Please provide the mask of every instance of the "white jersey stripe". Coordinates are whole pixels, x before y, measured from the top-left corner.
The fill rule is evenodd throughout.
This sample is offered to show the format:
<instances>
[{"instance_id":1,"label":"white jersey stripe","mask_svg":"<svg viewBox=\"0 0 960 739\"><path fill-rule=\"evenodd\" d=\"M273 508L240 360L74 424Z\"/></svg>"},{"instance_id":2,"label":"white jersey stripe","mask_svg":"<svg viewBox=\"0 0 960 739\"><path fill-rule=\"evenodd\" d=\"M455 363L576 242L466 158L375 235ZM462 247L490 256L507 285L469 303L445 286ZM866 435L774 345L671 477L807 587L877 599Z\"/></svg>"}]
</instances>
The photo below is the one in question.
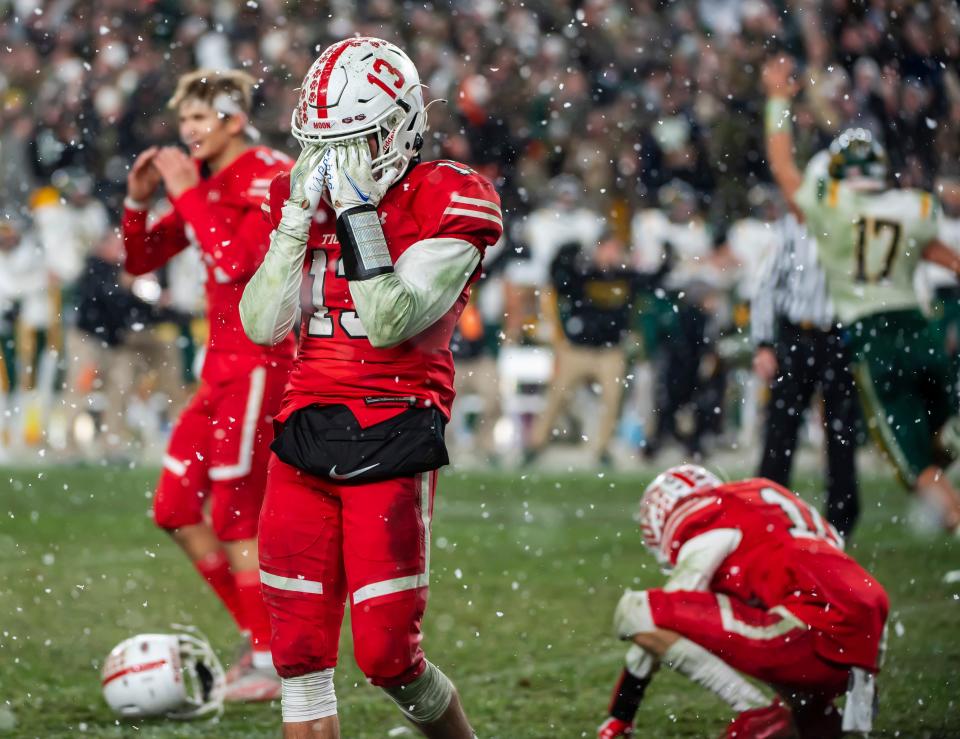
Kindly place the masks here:
<instances>
[{"instance_id":1,"label":"white jersey stripe","mask_svg":"<svg viewBox=\"0 0 960 739\"><path fill-rule=\"evenodd\" d=\"M451 200L454 202L463 203L480 207L486 208L493 211L498 215L502 215L500 207L495 203L491 201L463 196L457 194L453 194Z\"/></svg>"},{"instance_id":2,"label":"white jersey stripe","mask_svg":"<svg viewBox=\"0 0 960 739\"><path fill-rule=\"evenodd\" d=\"M266 371L265 367L257 367L250 373L250 386L242 426L240 447L238 461L235 465L211 467L209 471L209 479L216 481L221 481L239 479L249 474L252 465L253 449L258 421L261 411L265 387Z\"/></svg>"},{"instance_id":3,"label":"white jersey stripe","mask_svg":"<svg viewBox=\"0 0 960 739\"><path fill-rule=\"evenodd\" d=\"M808 629L807 625L782 606L777 606L769 610L769 613L779 615L781 620L766 626L759 626L738 620L733 612L729 597L723 594L715 594L720 612L722 627L726 632L737 634L749 639L765 641L777 638L795 629Z\"/></svg>"},{"instance_id":4,"label":"white jersey stripe","mask_svg":"<svg viewBox=\"0 0 960 739\"><path fill-rule=\"evenodd\" d=\"M496 223L502 227L502 220L497 216L478 211L473 211L460 208L456 208L451 206L446 209L443 213L443 215L451 214L456 215L461 215L484 219Z\"/></svg>"},{"instance_id":5,"label":"white jersey stripe","mask_svg":"<svg viewBox=\"0 0 960 739\"><path fill-rule=\"evenodd\" d=\"M430 493L436 472L432 471L418 475L418 483L420 487L420 496L421 518L424 534L424 571L418 574L401 577L369 584L358 589L353 594L353 604L356 605L369 599L400 592L429 586L431 534L430 533L431 518L430 505Z\"/></svg>"},{"instance_id":6,"label":"white jersey stripe","mask_svg":"<svg viewBox=\"0 0 960 739\"><path fill-rule=\"evenodd\" d=\"M170 472L181 477L187 472L187 464L169 455L164 455L163 460L163 467Z\"/></svg>"},{"instance_id":7,"label":"white jersey stripe","mask_svg":"<svg viewBox=\"0 0 960 739\"><path fill-rule=\"evenodd\" d=\"M308 580L301 577L288 577L276 575L266 572L262 568L259 572L261 583L272 588L281 590L319 595L323 593L323 587L321 582Z\"/></svg>"}]
</instances>

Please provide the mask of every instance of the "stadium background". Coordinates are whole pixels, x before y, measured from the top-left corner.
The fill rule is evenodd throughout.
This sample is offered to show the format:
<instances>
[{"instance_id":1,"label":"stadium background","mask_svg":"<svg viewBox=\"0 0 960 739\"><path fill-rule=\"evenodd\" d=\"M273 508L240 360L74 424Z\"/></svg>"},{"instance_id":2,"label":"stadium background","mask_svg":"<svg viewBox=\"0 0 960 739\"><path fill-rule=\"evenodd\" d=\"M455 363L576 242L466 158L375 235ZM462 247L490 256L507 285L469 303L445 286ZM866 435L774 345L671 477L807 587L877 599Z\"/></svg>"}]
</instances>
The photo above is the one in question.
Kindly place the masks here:
<instances>
[{"instance_id":1,"label":"stadium background","mask_svg":"<svg viewBox=\"0 0 960 739\"><path fill-rule=\"evenodd\" d=\"M104 352L113 364L135 368L122 379L125 430L114 438L99 438L96 416L80 423L82 445L71 440L70 392L103 395L101 408L118 401L70 362L70 332L89 318L77 314L87 256L116 254L114 230L129 162L146 145L175 142L176 126L165 105L178 75L197 67L242 67L261 79L254 122L267 143L294 154L287 130L296 86L321 48L351 33L389 38L410 52L432 97L450 101L432 110L428 156L464 160L497 182L509 231L480 302L487 345L500 347L502 423L493 442L505 472L461 472L489 461L473 453L476 430L456 420L457 467L445 475L438 510L438 575L430 637L468 678L465 700L477 702L478 723L490 737L588 736L603 713L621 648L608 640L608 612L622 586L658 578L633 535L630 510L653 469L642 453L656 407L657 348L674 327L669 316L691 283L704 288L695 301L712 319L703 336L725 368L721 395L700 395L721 418L702 450L727 475L752 473L763 393L749 377L748 303L775 200L763 160L759 64L772 51L785 49L802 59L805 91L795 119L801 162L852 122L872 129L885 143L900 184L943 189L945 213L954 223L960 208L949 196L960 175L960 12L953 2L735 0L691 2L364 3L196 2L0 2L0 195L6 251L32 239L39 255L29 299L0 272L0 334L4 355L0 496L0 731L22 736L125 735L98 702L95 667L111 645L127 634L183 620L201 625L221 651L223 620L145 517L155 464L204 336L200 286L190 263L129 288L153 310L125 321L119 342ZM643 236L682 217L683 232L707 251L674 244L689 281L648 295L622 347L635 361L613 450L616 472L549 476L595 460L564 451L512 472L550 371L549 339L537 299L506 306L511 276L532 252L529 222L538 211L554 211L574 182L578 217L605 224L631 248L631 261L643 272L658 266L667 237L652 243ZM955 705L957 587L941 577L960 566L957 546L927 539L904 526L906 503L878 460L862 484L866 513L853 551L891 591L896 612L881 728L907 737L960 734ZM707 699L666 680L645 711L660 736L718 734L723 714ZM227 714L221 736L269 735L270 709L246 708ZM574 438L594 433L596 395L587 387L565 426ZM346 710L378 727L389 720L376 696L366 693ZM814 442L800 492L819 498ZM695 399L681 412L681 427L698 429ZM197 607L183 610L170 594L195 591ZM659 466L688 452L680 445L656 458ZM925 288L949 298L951 286L934 279ZM156 724L141 732L163 737L168 729ZM351 685L360 678L347 668L339 679ZM944 338L956 338L946 310ZM706 390L710 377L699 374L695 390ZM483 405L466 394L466 411Z\"/></svg>"}]
</instances>

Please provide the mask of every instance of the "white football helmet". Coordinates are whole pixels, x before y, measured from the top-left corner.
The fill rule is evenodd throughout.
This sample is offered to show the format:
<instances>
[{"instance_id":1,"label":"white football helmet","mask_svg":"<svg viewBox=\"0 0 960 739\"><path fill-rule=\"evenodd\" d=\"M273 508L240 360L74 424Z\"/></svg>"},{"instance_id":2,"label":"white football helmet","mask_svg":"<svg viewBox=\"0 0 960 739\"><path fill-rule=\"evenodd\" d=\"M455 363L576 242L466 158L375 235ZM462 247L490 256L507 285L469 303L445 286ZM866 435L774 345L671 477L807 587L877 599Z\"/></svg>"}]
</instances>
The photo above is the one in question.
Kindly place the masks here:
<instances>
[{"instance_id":1,"label":"white football helmet","mask_svg":"<svg viewBox=\"0 0 960 739\"><path fill-rule=\"evenodd\" d=\"M226 684L223 668L207 640L190 633L142 634L124 640L109 653L102 668L102 687L105 699L109 706L123 717L134 718L163 716L175 719L192 719L222 710Z\"/></svg>"},{"instance_id":2,"label":"white football helmet","mask_svg":"<svg viewBox=\"0 0 960 739\"><path fill-rule=\"evenodd\" d=\"M641 498L636 518L639 523L644 543L662 564L667 558L661 548L664 531L667 521L679 502L686 497L711 490L723 484L717 476L701 466L686 464L669 468L656 477L646 488Z\"/></svg>"},{"instance_id":3,"label":"white football helmet","mask_svg":"<svg viewBox=\"0 0 960 739\"><path fill-rule=\"evenodd\" d=\"M395 178L403 174L410 162L420 151L427 126L426 115L418 72L409 57L395 45L377 38L361 37L340 41L328 47L313 64L302 83L298 104L292 115L291 130L294 137L304 146L312 144L331 144L374 134L378 136L378 154L373 160L373 174L379 178L386 170L396 170Z\"/></svg>"}]
</instances>

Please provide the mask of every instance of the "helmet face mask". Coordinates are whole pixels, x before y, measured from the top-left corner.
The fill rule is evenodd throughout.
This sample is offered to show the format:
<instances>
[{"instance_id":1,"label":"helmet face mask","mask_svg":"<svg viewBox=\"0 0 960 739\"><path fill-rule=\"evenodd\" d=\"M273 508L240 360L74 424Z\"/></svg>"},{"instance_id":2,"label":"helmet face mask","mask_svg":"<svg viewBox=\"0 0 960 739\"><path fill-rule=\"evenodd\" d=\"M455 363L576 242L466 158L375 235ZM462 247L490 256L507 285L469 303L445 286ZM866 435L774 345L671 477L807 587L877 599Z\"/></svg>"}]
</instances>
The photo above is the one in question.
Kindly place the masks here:
<instances>
[{"instance_id":1,"label":"helmet face mask","mask_svg":"<svg viewBox=\"0 0 960 739\"><path fill-rule=\"evenodd\" d=\"M125 640L111 650L102 667L102 687L105 700L114 711L126 718L164 717L175 719L190 719L221 712L226 686L224 671L208 642L198 635L184 631L170 634L141 634Z\"/></svg>"},{"instance_id":2,"label":"helmet face mask","mask_svg":"<svg viewBox=\"0 0 960 739\"><path fill-rule=\"evenodd\" d=\"M887 174L887 157L883 148L868 129L852 128L844 131L830 144L829 155L828 172L831 178L843 181L856 189L872 190L881 189L885 186Z\"/></svg>"},{"instance_id":3,"label":"helmet face mask","mask_svg":"<svg viewBox=\"0 0 960 739\"><path fill-rule=\"evenodd\" d=\"M642 495L635 519L640 527L644 544L661 565L667 565L669 561L668 553L663 550L663 536L668 520L682 499L697 494L708 492L722 484L720 479L705 468L695 465L680 465L666 470L655 478L647 487Z\"/></svg>"},{"instance_id":4,"label":"helmet face mask","mask_svg":"<svg viewBox=\"0 0 960 739\"><path fill-rule=\"evenodd\" d=\"M416 68L404 52L394 45L379 39L363 37L341 41L328 47L313 64L303 81L298 102L291 119L291 132L301 145L334 145L376 135L377 147L372 164L373 175L380 177L388 170L396 170L398 178L420 152L427 124L420 80Z\"/></svg>"}]
</instances>

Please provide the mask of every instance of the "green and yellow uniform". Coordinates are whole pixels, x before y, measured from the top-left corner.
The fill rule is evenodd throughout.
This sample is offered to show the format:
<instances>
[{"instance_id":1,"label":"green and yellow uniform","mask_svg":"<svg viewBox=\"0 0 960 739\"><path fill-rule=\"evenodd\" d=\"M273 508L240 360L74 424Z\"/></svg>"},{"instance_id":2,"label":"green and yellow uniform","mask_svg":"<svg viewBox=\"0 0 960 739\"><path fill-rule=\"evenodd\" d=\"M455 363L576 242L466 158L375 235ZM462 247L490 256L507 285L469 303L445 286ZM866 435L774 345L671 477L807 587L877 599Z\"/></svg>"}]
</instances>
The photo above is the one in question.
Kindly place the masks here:
<instances>
[{"instance_id":1,"label":"green and yellow uniform","mask_svg":"<svg viewBox=\"0 0 960 739\"><path fill-rule=\"evenodd\" d=\"M840 321L846 327L855 378L869 428L907 487L915 487L917 475L929 466L943 462L938 457L936 437L944 423L957 412L954 376L950 361L921 310L913 285L913 274L926 246L937 237L938 204L932 194L915 190L862 191L828 176L826 151L812 159L795 200L817 242L819 258L827 276L828 289Z\"/></svg>"}]
</instances>

